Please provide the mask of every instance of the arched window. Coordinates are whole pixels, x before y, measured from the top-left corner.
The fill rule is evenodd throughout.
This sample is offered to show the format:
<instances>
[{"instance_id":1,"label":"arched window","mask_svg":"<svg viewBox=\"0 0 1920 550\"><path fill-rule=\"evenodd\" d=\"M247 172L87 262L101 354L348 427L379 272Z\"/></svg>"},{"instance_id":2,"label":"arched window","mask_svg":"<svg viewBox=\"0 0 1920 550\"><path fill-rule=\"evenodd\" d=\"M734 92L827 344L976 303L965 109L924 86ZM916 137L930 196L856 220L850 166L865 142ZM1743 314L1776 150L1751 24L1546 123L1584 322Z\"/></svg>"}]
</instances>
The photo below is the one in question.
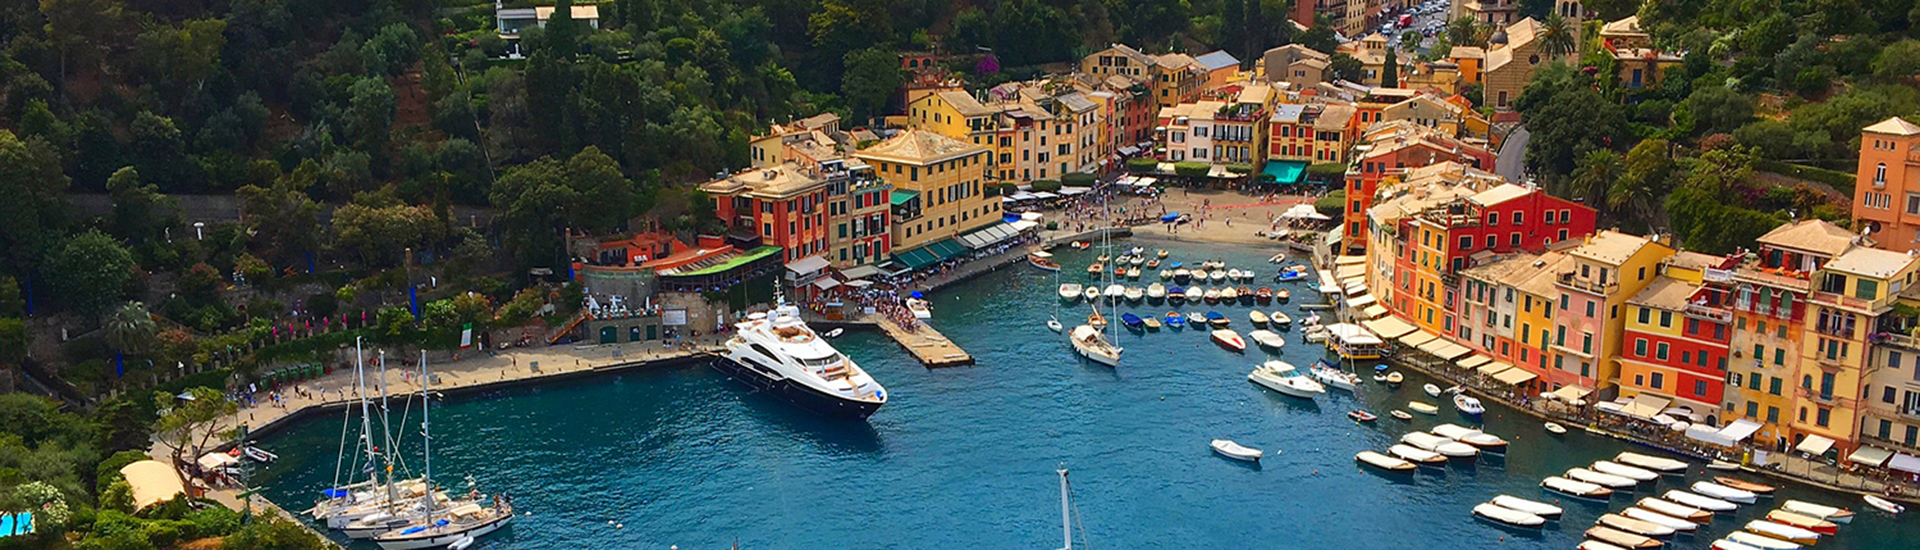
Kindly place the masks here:
<instances>
[{"instance_id":1,"label":"arched window","mask_svg":"<svg viewBox=\"0 0 1920 550\"><path fill-rule=\"evenodd\" d=\"M1877 185L1884 185L1886 180L1886 163L1879 163L1876 167L1875 177L1873 181Z\"/></svg>"}]
</instances>

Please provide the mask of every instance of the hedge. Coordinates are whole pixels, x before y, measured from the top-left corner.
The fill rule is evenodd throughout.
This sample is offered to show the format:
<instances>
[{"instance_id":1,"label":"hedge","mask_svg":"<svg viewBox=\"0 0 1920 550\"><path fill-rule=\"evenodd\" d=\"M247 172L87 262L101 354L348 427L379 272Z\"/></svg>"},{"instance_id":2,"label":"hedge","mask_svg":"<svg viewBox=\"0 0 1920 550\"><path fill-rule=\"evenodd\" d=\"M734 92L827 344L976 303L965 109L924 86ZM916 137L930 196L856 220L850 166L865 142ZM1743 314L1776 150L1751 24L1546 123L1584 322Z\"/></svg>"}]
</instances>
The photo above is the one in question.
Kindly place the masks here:
<instances>
[{"instance_id":1,"label":"hedge","mask_svg":"<svg viewBox=\"0 0 1920 550\"><path fill-rule=\"evenodd\" d=\"M1145 173L1152 172L1157 169L1159 162L1157 159L1149 158L1135 158L1127 160L1127 167L1129 171L1140 173Z\"/></svg>"},{"instance_id":2,"label":"hedge","mask_svg":"<svg viewBox=\"0 0 1920 550\"><path fill-rule=\"evenodd\" d=\"M1206 176L1210 171L1211 165L1203 162L1188 161L1175 163L1175 173L1182 176L1195 177Z\"/></svg>"},{"instance_id":3,"label":"hedge","mask_svg":"<svg viewBox=\"0 0 1920 550\"><path fill-rule=\"evenodd\" d=\"M1092 173L1070 173L1065 175L1061 179L1061 183L1066 186L1079 187L1092 187L1098 178Z\"/></svg>"},{"instance_id":4,"label":"hedge","mask_svg":"<svg viewBox=\"0 0 1920 550\"><path fill-rule=\"evenodd\" d=\"M1035 180L1031 182L1032 189L1036 192L1056 192L1060 190L1062 186L1061 182L1057 180L1044 180Z\"/></svg>"},{"instance_id":5,"label":"hedge","mask_svg":"<svg viewBox=\"0 0 1920 550\"><path fill-rule=\"evenodd\" d=\"M1318 179L1328 179L1344 177L1348 167L1345 163L1329 162L1327 163L1319 163L1308 166L1305 171L1307 177Z\"/></svg>"}]
</instances>

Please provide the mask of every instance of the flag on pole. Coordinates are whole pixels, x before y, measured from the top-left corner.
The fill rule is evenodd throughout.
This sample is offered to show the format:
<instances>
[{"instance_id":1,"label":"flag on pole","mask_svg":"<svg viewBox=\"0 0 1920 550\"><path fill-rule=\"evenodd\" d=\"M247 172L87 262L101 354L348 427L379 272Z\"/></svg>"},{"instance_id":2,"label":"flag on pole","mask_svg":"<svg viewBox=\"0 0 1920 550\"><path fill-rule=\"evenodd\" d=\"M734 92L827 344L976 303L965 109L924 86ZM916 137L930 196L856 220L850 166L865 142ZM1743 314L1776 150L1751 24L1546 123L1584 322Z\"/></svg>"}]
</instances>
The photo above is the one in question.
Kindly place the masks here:
<instances>
[{"instance_id":1,"label":"flag on pole","mask_svg":"<svg viewBox=\"0 0 1920 550\"><path fill-rule=\"evenodd\" d=\"M463 325L460 343L460 348L465 349L472 346L473 336L473 323L467 323Z\"/></svg>"}]
</instances>

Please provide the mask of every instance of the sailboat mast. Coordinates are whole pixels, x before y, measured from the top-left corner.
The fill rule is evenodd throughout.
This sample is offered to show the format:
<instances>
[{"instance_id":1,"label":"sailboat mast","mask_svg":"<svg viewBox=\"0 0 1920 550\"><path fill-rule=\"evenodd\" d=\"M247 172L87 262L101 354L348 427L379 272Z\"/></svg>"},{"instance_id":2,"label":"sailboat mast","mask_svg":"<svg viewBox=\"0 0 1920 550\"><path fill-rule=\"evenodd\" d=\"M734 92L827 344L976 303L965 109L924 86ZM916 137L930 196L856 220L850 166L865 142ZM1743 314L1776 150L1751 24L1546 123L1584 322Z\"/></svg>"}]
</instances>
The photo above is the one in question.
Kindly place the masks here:
<instances>
[{"instance_id":1,"label":"sailboat mast","mask_svg":"<svg viewBox=\"0 0 1920 550\"><path fill-rule=\"evenodd\" d=\"M1071 550L1073 546L1070 510L1070 504L1068 480L1068 470L1063 467L1057 470L1060 478L1061 504L1063 535L1064 544L1061 550Z\"/></svg>"},{"instance_id":2,"label":"sailboat mast","mask_svg":"<svg viewBox=\"0 0 1920 550\"><path fill-rule=\"evenodd\" d=\"M397 499L397 491L395 487L392 455L394 451L389 419L388 392L388 385L386 377L387 365L384 359L384 350L378 353L380 368L380 408L382 412L382 434L385 441L383 457L386 471L387 489L388 494L387 507L391 513Z\"/></svg>"},{"instance_id":3,"label":"sailboat mast","mask_svg":"<svg viewBox=\"0 0 1920 550\"><path fill-rule=\"evenodd\" d=\"M432 524L434 505L434 483L432 479L431 462L431 443L429 412L431 399L428 388L426 353L422 348L420 366L420 377L422 401L422 427L424 478L427 488L425 497L426 519L427 526Z\"/></svg>"},{"instance_id":4,"label":"sailboat mast","mask_svg":"<svg viewBox=\"0 0 1920 550\"><path fill-rule=\"evenodd\" d=\"M356 337L356 370L358 394L362 410L362 430L361 437L364 451L367 455L367 466L369 470L369 482L377 482L378 474L376 462L377 454L372 436L370 406L367 397L366 377L364 371L364 360L361 339Z\"/></svg>"}]
</instances>

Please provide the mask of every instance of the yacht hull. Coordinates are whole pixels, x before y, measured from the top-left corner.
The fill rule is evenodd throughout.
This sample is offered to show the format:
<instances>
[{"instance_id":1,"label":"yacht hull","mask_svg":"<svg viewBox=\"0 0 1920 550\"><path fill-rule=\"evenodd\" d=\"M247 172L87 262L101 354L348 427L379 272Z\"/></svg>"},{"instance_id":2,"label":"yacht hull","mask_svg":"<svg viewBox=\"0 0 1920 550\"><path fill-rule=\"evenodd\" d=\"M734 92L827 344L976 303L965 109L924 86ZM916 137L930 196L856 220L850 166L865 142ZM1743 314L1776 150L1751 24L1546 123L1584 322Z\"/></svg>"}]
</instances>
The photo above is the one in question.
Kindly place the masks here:
<instances>
[{"instance_id":1,"label":"yacht hull","mask_svg":"<svg viewBox=\"0 0 1920 550\"><path fill-rule=\"evenodd\" d=\"M506 525L513 517L509 515L499 517L469 530L433 534L431 535L423 534L411 536L397 536L390 538L376 539L375 541L382 550L407 550L427 548L444 548L467 537L477 538L492 532Z\"/></svg>"},{"instance_id":2,"label":"yacht hull","mask_svg":"<svg viewBox=\"0 0 1920 550\"><path fill-rule=\"evenodd\" d=\"M864 419L872 415L884 402L853 400L827 394L788 379L772 379L731 359L719 358L712 362L713 367L734 379L814 413L829 416Z\"/></svg>"}]
</instances>

